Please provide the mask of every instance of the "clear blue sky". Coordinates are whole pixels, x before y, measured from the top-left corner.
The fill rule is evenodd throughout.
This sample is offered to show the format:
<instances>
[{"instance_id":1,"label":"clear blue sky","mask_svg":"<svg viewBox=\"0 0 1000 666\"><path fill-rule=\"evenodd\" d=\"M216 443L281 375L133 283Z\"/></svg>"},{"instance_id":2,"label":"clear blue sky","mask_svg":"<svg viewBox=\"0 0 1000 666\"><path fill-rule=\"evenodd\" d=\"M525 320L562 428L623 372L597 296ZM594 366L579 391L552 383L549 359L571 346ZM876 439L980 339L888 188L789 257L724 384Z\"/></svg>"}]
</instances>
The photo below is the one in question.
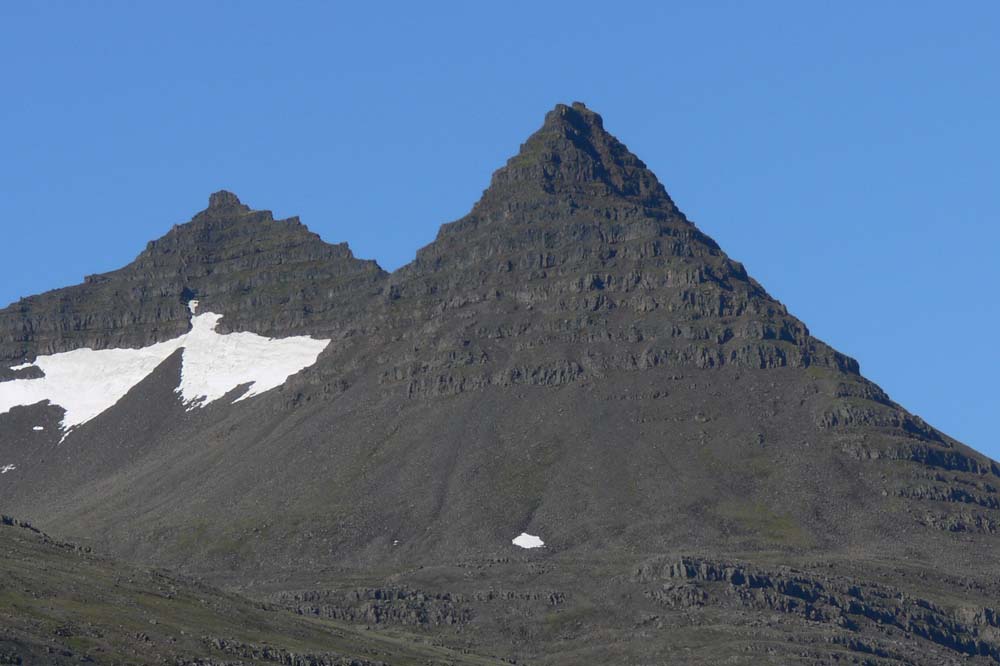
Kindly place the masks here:
<instances>
[{"instance_id":1,"label":"clear blue sky","mask_svg":"<svg viewBox=\"0 0 1000 666\"><path fill-rule=\"evenodd\" d=\"M210 191L231 188L248 204L286 216L296 214L328 241L348 241L356 254L394 270L432 239L439 225L465 214L497 169L556 102L583 101L604 115L606 126L653 168L681 208L823 339L860 360L863 371L909 409L975 447L1000 459L997 277L1000 232L1000 2L585 2L547 3L7 2L0 4L0 208L3 249L0 300L4 303L126 264L150 241L205 206Z\"/></svg>"}]
</instances>

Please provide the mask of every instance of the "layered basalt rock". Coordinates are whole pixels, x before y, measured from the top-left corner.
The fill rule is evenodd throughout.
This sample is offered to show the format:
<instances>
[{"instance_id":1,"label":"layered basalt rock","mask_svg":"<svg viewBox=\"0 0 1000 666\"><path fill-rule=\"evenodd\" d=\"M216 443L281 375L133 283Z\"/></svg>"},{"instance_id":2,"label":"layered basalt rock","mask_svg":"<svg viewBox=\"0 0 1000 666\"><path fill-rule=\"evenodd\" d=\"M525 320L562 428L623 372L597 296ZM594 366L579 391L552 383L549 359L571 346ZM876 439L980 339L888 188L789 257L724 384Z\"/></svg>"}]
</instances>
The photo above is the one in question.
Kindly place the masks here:
<instances>
[{"instance_id":1,"label":"layered basalt rock","mask_svg":"<svg viewBox=\"0 0 1000 666\"><path fill-rule=\"evenodd\" d=\"M0 311L0 364L12 379L8 366L32 360L37 356L83 348L136 348L177 337L188 331L190 318L187 302L197 299L205 310L225 314L220 331L245 330L271 336L285 336L303 332L336 331L360 308L351 304L377 293L385 274L373 261L356 260L346 244L328 245L294 218L275 220L269 211L254 211L224 190L211 195L208 208L148 245L130 265L110 273L88 276L83 284L25 298Z\"/></svg>"},{"instance_id":2,"label":"layered basalt rock","mask_svg":"<svg viewBox=\"0 0 1000 666\"><path fill-rule=\"evenodd\" d=\"M857 376L858 364L812 337L807 329L677 209L661 184L639 159L605 130L600 116L577 102L572 106L559 105L546 116L545 123L493 177L489 188L467 217L442 227L437 239L419 252L415 261L390 277L385 314L397 339L408 340L441 329L457 339L438 353L418 359L407 350L383 371L383 382L406 382L410 395L460 391L478 387L522 383L556 385L609 371L672 366L706 368L733 366L751 369L821 366ZM574 349L575 358L497 365L498 357L537 358L560 347Z\"/></svg>"},{"instance_id":3,"label":"layered basalt rock","mask_svg":"<svg viewBox=\"0 0 1000 666\"><path fill-rule=\"evenodd\" d=\"M947 606L927 598L911 594L898 587L855 577L810 571L788 567L772 571L744 563L714 561L695 558L679 558L673 561L656 560L643 564L635 573L636 582L647 585L657 583L643 592L647 597L669 609L704 609L711 606L737 608L763 613L778 613L828 627L831 631L830 641L844 645L857 653L864 653L902 663L922 663L929 658L945 663L963 658L980 657L992 663L1000 663L1000 616L993 606ZM977 598L995 593L992 585L984 585L975 590Z\"/></svg>"}]
</instances>

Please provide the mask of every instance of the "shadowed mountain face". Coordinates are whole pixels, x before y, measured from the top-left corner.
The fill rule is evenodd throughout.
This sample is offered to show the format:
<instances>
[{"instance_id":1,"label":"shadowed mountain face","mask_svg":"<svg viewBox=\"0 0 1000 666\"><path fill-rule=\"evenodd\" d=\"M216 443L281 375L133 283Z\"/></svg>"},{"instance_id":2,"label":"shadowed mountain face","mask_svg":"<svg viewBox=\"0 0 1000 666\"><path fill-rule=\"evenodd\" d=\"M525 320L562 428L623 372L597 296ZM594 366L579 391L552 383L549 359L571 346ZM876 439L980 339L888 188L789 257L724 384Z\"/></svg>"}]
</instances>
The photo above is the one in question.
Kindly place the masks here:
<instances>
[{"instance_id":1,"label":"shadowed mountain face","mask_svg":"<svg viewBox=\"0 0 1000 666\"><path fill-rule=\"evenodd\" d=\"M229 193L214 194L208 209L153 243L130 266L74 287L23 300L0 312L0 354L11 364L78 347L139 347L186 332L189 300L223 316L220 330L331 339L319 360L274 390L241 402L220 401L188 411L174 394L183 367L173 355L109 410L60 441L58 405L23 406L0 416L0 464L17 468L0 477L1 505L53 531L137 562L177 568L308 613L351 621L416 626L448 645L535 663L720 663L958 663L1000 661L1000 621L994 607L1000 473L998 465L911 415L860 374L858 363L820 341L679 211L651 171L604 128L600 116L578 103L554 108L464 218L446 225L411 264L391 274L321 241L298 223L251 211ZM524 551L510 542L523 532L542 538L546 547ZM29 377L30 367L6 376Z\"/></svg>"}]
</instances>

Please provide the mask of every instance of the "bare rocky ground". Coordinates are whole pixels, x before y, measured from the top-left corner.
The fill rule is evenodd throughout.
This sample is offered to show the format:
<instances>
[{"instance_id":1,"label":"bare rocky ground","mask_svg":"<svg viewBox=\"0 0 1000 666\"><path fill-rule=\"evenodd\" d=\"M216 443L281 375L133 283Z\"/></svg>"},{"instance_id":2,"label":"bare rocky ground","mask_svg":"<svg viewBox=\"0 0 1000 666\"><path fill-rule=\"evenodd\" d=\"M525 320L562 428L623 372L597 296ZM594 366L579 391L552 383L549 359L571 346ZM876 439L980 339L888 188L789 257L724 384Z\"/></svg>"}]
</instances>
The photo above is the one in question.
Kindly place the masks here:
<instances>
[{"instance_id":1,"label":"bare rocky ground","mask_svg":"<svg viewBox=\"0 0 1000 666\"><path fill-rule=\"evenodd\" d=\"M333 340L318 362L276 390L243 402L186 411L175 395L181 360L176 353L114 407L60 441L60 407L38 403L0 415L0 463L17 467L0 477L0 507L102 557L28 540L23 528L11 549L40 548L67 563L63 571L21 572L21 594L63 599L51 587L76 569L92 572L76 583L90 601L115 592L107 570L126 566L140 582L88 626L111 636L157 580L197 580L211 615L193 616L220 629L172 635L186 651L154 653L159 657L293 663L291 652L400 663L469 663L494 657L525 664L623 663L628 664L935 664L1000 662L997 590L1000 466L910 413L862 375L859 363L824 344L677 208L655 176L583 104L558 105L494 179L468 216L447 225L411 264L391 274L310 233L297 219L276 220L224 191L211 196L209 208L148 246L131 265L72 287L24 299L0 311L0 355L10 367L44 354L83 347L138 347L186 332L191 298L222 315L225 328L275 336L312 334ZM21 601L3 602L12 645L61 646L54 624L28 625ZM287 643L310 627L336 627L344 643ZM543 537L546 547L525 552L510 543L522 530ZM393 656L379 657L382 641L396 641Z\"/></svg>"}]
</instances>

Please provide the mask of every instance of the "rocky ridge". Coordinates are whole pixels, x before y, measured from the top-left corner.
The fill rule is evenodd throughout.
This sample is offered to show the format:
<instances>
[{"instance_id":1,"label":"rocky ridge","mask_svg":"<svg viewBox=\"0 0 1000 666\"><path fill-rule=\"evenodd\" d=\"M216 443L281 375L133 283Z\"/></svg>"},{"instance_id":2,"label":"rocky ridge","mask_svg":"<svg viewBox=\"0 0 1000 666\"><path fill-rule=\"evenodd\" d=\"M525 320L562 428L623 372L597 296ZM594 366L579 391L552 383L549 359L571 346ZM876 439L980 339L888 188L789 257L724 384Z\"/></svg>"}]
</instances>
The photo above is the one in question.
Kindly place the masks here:
<instances>
[{"instance_id":1,"label":"rocky ridge","mask_svg":"<svg viewBox=\"0 0 1000 666\"><path fill-rule=\"evenodd\" d=\"M223 330L249 330L263 335L286 336L302 330L332 332L351 311L347 304L359 295L375 291L385 274L373 261L356 260L346 244L329 245L294 218L275 220L269 211L252 211L231 193L223 191L211 195L208 208L148 245L131 264L119 270L87 277L83 284L25 298L0 311L0 358L5 366L33 360L36 356L86 347L97 349L144 346L180 336L189 329L188 301L197 299L206 310L226 313Z\"/></svg>"}]
</instances>

